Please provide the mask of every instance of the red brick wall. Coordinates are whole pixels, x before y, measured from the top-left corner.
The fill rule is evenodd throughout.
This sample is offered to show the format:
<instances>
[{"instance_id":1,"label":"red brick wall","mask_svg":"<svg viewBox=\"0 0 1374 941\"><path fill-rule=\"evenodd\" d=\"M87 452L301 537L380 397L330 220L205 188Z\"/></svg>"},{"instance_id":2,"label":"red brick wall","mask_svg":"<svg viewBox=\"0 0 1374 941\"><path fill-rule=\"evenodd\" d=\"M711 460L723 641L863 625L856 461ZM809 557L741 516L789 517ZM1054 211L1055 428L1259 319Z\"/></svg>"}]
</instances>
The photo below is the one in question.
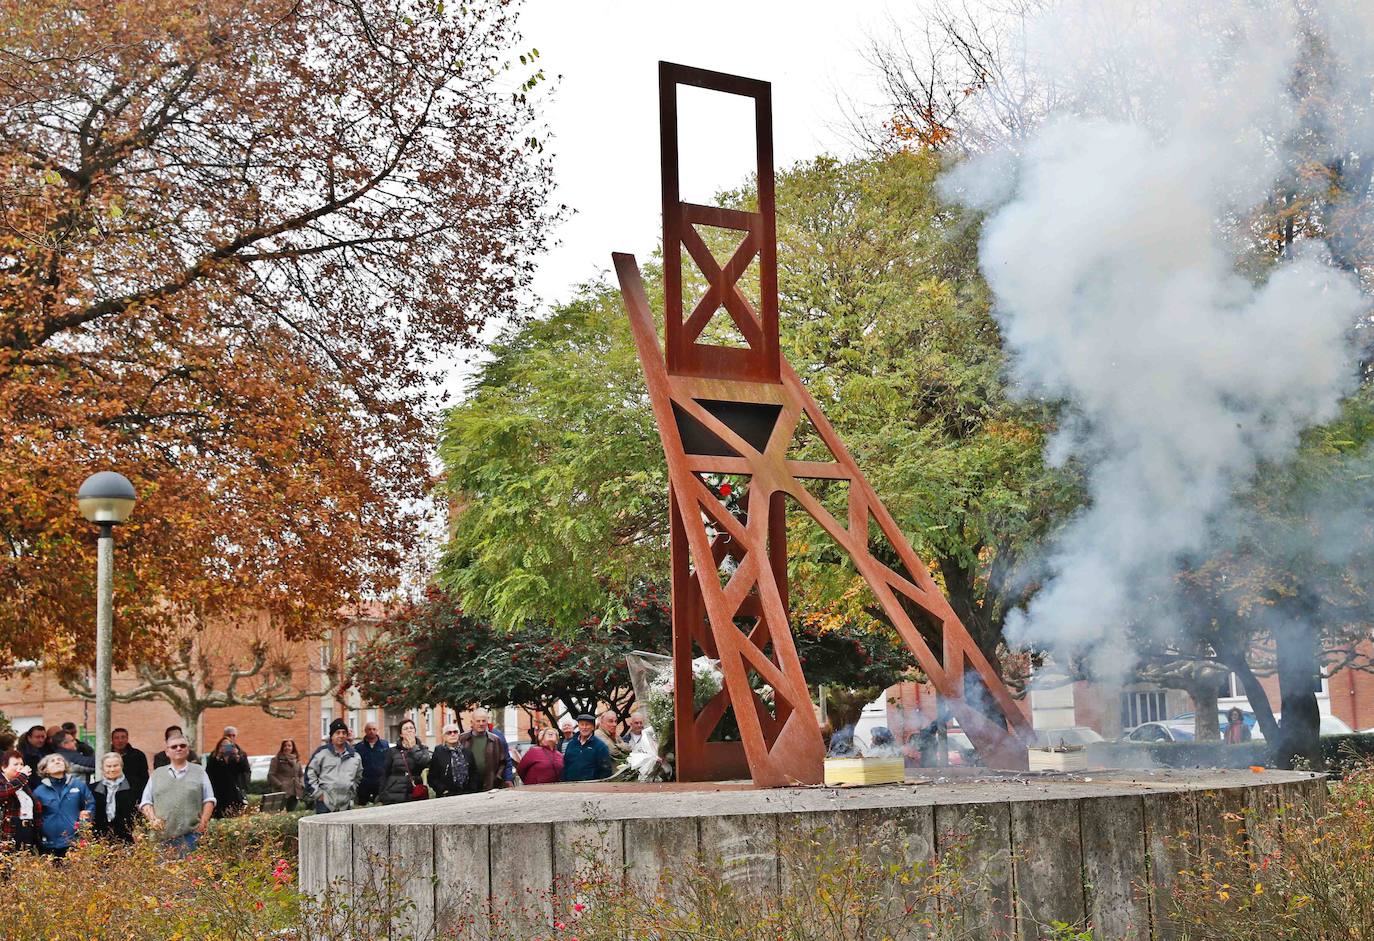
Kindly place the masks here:
<instances>
[{"instance_id":1,"label":"red brick wall","mask_svg":"<svg viewBox=\"0 0 1374 941\"><path fill-rule=\"evenodd\" d=\"M1332 713L1346 722L1357 731L1374 726L1374 674L1361 670L1344 669L1337 672L1327 681Z\"/></svg>"},{"instance_id":2,"label":"red brick wall","mask_svg":"<svg viewBox=\"0 0 1374 941\"><path fill-rule=\"evenodd\" d=\"M321 741L321 718L324 702L333 701L333 715L348 718L348 704L329 698L312 697L282 706L295 711L293 718L276 718L255 707L239 706L211 709L203 713L199 729L187 731L197 751L212 749L227 725L238 728L238 743L251 755L275 754L283 738L294 738L300 751L308 753ZM94 705L71 696L53 676L39 671L0 678L0 710L13 720L37 716L48 726L74 720L85 731L94 732ZM328 643L334 663L342 663L349 640L372 628L372 619L357 621L331 633L327 640L310 640L281 645L279 651L292 665L298 683L306 683L313 692L323 691L329 679L316 669L321 661L321 646ZM160 699L128 703L112 703L112 727L128 728L132 743L151 755L161 750L164 728L183 722L172 706ZM138 684L131 674L116 674L115 690L126 690ZM222 635L218 641L233 650L235 628L230 628L227 642ZM243 643L248 643L254 624L245 621ZM228 675L216 676L216 687L223 688ZM252 689L254 678L240 684Z\"/></svg>"}]
</instances>

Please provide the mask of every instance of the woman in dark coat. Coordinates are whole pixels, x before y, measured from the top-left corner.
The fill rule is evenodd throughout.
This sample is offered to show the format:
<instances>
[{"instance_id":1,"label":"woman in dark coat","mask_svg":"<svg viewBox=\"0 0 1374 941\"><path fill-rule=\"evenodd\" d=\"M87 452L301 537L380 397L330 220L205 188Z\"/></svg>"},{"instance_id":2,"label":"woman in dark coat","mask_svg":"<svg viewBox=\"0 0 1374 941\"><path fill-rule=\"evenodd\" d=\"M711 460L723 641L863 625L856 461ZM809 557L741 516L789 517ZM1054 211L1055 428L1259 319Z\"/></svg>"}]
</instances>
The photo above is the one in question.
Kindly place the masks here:
<instances>
[{"instance_id":1,"label":"woman in dark coat","mask_svg":"<svg viewBox=\"0 0 1374 941\"><path fill-rule=\"evenodd\" d=\"M93 833L98 836L128 843L133 843L133 827L140 795L135 793L134 787L125 776L122 757L117 752L109 752L101 758L100 775L90 784L95 801L95 807L92 818Z\"/></svg>"},{"instance_id":2,"label":"woman in dark coat","mask_svg":"<svg viewBox=\"0 0 1374 941\"><path fill-rule=\"evenodd\" d=\"M215 818L236 816L244 810L246 798L240 786L243 775L243 757L231 738L225 736L220 739L212 753L205 758L205 770L212 786L216 801L214 812Z\"/></svg>"},{"instance_id":3,"label":"woman in dark coat","mask_svg":"<svg viewBox=\"0 0 1374 941\"><path fill-rule=\"evenodd\" d=\"M386 754L383 766L383 778L379 799L382 804L393 804L428 797L428 791L423 782L422 773L430 762L431 754L429 748L417 739L415 722L407 718L400 726L400 739ZM424 795L419 793L424 788Z\"/></svg>"}]
</instances>

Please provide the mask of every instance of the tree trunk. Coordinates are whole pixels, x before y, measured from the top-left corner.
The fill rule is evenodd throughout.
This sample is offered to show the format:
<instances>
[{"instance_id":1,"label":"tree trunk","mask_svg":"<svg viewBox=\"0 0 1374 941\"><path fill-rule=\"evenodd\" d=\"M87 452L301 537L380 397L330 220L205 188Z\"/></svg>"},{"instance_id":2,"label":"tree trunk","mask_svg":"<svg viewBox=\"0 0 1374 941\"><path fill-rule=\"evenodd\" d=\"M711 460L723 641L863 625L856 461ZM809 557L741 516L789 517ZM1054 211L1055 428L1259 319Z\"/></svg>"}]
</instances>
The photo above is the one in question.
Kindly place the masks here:
<instances>
[{"instance_id":1,"label":"tree trunk","mask_svg":"<svg viewBox=\"0 0 1374 941\"><path fill-rule=\"evenodd\" d=\"M198 752L202 750L198 741L200 719L204 710L188 709L181 712L180 720L183 726L183 731L192 749Z\"/></svg>"},{"instance_id":2,"label":"tree trunk","mask_svg":"<svg viewBox=\"0 0 1374 941\"><path fill-rule=\"evenodd\" d=\"M1325 766L1319 739L1319 710L1316 696L1319 668L1313 636L1306 618L1299 616L1284 617L1285 612L1279 611L1282 622L1273 629L1281 698L1281 722L1274 754L1276 764L1282 768L1292 768L1296 760L1304 760L1313 770L1322 770ZM1300 592L1297 604L1301 605L1304 592ZM1299 613L1290 611L1291 616Z\"/></svg>"},{"instance_id":3,"label":"tree trunk","mask_svg":"<svg viewBox=\"0 0 1374 941\"><path fill-rule=\"evenodd\" d=\"M1214 680L1209 682L1204 674L1201 681L1188 691L1193 701L1195 712L1195 739L1200 742L1215 742L1220 740L1220 734L1218 712L1218 683Z\"/></svg>"},{"instance_id":4,"label":"tree trunk","mask_svg":"<svg viewBox=\"0 0 1374 941\"><path fill-rule=\"evenodd\" d=\"M1223 660L1240 681L1261 733L1268 742L1277 743L1279 738L1279 729L1273 713L1268 694L1247 662L1242 658L1232 658L1228 657Z\"/></svg>"},{"instance_id":5,"label":"tree trunk","mask_svg":"<svg viewBox=\"0 0 1374 941\"><path fill-rule=\"evenodd\" d=\"M938 562L948 602L974 642L987 659L994 670L1000 677L1001 669L999 649L1002 639L1002 620L990 617L978 603L977 572L968 570L952 559L940 558Z\"/></svg>"}]
</instances>

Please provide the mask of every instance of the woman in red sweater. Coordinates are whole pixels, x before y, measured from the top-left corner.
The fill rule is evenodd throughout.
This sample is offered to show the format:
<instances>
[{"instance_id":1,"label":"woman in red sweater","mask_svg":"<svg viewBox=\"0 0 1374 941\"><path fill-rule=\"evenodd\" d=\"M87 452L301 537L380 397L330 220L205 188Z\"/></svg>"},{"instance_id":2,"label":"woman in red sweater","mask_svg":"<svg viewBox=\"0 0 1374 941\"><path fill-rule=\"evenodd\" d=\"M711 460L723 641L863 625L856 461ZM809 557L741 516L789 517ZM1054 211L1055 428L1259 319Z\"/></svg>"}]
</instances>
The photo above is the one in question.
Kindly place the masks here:
<instances>
[{"instance_id":1,"label":"woman in red sweater","mask_svg":"<svg viewBox=\"0 0 1374 941\"><path fill-rule=\"evenodd\" d=\"M527 751L520 761L517 770L523 783L527 785L559 782L563 767L563 756L558 749L559 733L551 728L545 728L540 732L537 746Z\"/></svg>"}]
</instances>

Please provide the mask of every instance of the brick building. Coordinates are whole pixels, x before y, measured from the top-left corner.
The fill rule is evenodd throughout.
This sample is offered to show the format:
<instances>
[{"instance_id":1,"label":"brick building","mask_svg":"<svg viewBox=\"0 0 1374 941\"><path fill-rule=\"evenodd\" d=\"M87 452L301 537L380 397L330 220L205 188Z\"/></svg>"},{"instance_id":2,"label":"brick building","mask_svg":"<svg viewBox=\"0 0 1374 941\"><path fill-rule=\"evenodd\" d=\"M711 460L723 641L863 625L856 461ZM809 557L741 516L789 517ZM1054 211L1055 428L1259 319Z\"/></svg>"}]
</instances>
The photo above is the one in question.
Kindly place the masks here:
<instances>
[{"instance_id":1,"label":"brick building","mask_svg":"<svg viewBox=\"0 0 1374 941\"><path fill-rule=\"evenodd\" d=\"M1115 686L1089 682L1076 682L1031 692L1032 714L1037 728L1091 727L1109 739L1119 738L1125 730L1143 722L1156 721L1193 712L1193 702L1185 692L1146 684ZM1374 727L1374 674L1364 670L1343 668L1322 677L1316 696L1321 714L1335 716L1357 731ZM1224 711L1235 705L1249 711L1249 701L1235 675L1229 675L1223 684L1217 705ZM1259 678L1274 712L1280 711L1279 683L1276 675Z\"/></svg>"},{"instance_id":2,"label":"brick building","mask_svg":"<svg viewBox=\"0 0 1374 941\"><path fill-rule=\"evenodd\" d=\"M1143 722L1167 719L1194 711L1192 699L1183 691L1144 684L1116 686L1084 681L1059 683L1052 676L1047 683L1017 702L1038 730L1080 726L1092 728L1110 740L1120 738L1125 731ZM1323 677L1317 696L1320 713L1337 717L1357 731L1374 728L1374 673L1345 667ZM907 682L889 688L883 695L887 725L901 741L936 714L934 691L930 686ZM1234 705L1249 711L1249 702L1235 676L1229 676L1217 703L1223 711ZM1275 713L1280 710L1279 686L1276 675L1260 678Z\"/></svg>"},{"instance_id":3,"label":"brick building","mask_svg":"<svg viewBox=\"0 0 1374 941\"><path fill-rule=\"evenodd\" d=\"M238 728L238 742L250 756L275 754L282 739L293 739L302 753L308 754L327 737L328 726L335 717L343 717L357 736L367 721L379 721L386 737L394 741L402 719L415 718L420 736L432 744L437 742L443 725L454 713L447 709L391 710L363 700L357 689L349 687L340 694L328 671L355 653L375 628L381 610L360 612L320 639L283 643L274 648L274 656L291 662L293 675L315 695L283 706L295 710L291 718L275 718L256 706L235 706L205 710L198 729L188 731L198 752L213 748L226 725ZM37 723L50 726L73 720L85 733L93 735L95 722L94 704L73 695L52 675L37 668L0 677L0 709L20 734ZM181 716L163 699L152 699L129 703L112 703L112 727L128 728L133 743L150 755L161 750L163 730L169 725L182 724ZM508 734L525 737L534 718L520 708L498 711L493 719ZM221 630L221 645L246 647L255 635L250 622ZM118 672L114 679L115 690L127 690L139 685L137 676ZM213 677L220 688L227 680L227 673L219 672Z\"/></svg>"}]
</instances>

